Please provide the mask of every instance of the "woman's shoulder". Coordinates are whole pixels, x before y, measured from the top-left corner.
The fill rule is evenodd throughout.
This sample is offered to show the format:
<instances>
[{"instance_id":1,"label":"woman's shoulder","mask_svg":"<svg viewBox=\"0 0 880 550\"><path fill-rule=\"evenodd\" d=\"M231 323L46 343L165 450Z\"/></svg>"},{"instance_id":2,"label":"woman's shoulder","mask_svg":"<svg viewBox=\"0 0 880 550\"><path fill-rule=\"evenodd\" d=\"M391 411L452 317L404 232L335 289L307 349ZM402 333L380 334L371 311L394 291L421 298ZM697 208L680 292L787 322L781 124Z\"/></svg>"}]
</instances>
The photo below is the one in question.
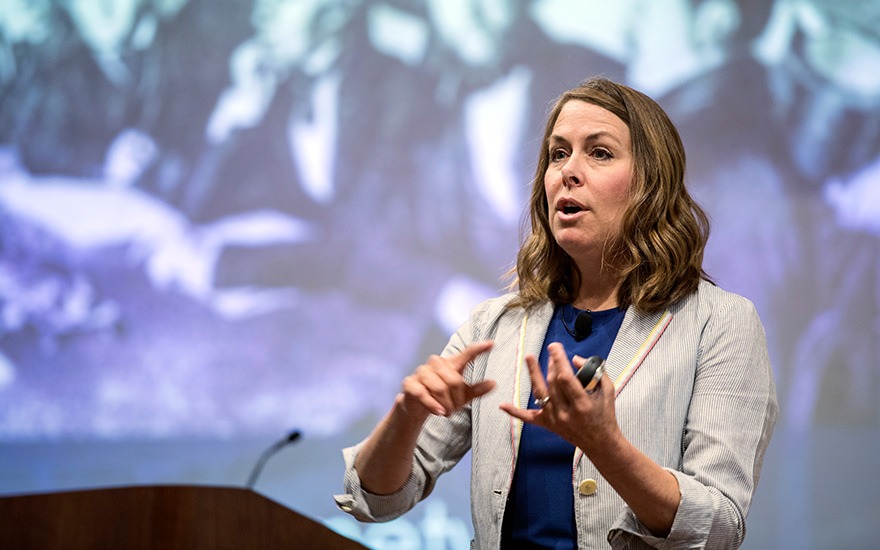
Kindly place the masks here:
<instances>
[{"instance_id":1,"label":"woman's shoulder","mask_svg":"<svg viewBox=\"0 0 880 550\"><path fill-rule=\"evenodd\" d=\"M517 295L514 291L502 295L484 300L472 308L469 320L471 324L488 330L502 323L510 323L519 325L524 317L534 311L543 311L548 308L553 309L549 301L538 305L528 310L520 306L511 305Z\"/></svg>"},{"instance_id":2,"label":"woman's shoulder","mask_svg":"<svg viewBox=\"0 0 880 550\"><path fill-rule=\"evenodd\" d=\"M507 313L521 314L523 308L514 307L510 307L511 302L516 298L517 294L513 291L505 294L487 299L474 306L471 311L471 319L478 319L484 323L489 323Z\"/></svg>"},{"instance_id":3,"label":"woman's shoulder","mask_svg":"<svg viewBox=\"0 0 880 550\"><path fill-rule=\"evenodd\" d=\"M754 307L751 301L747 297L725 289L710 281L702 280L697 291L700 301L712 306L749 307Z\"/></svg>"},{"instance_id":4,"label":"woman's shoulder","mask_svg":"<svg viewBox=\"0 0 880 550\"><path fill-rule=\"evenodd\" d=\"M735 324L744 321L750 321L757 318L756 308L751 300L744 296L725 289L712 282L703 280L700 284L696 292L671 307L672 314L687 314L688 312L705 321L722 319Z\"/></svg>"}]
</instances>

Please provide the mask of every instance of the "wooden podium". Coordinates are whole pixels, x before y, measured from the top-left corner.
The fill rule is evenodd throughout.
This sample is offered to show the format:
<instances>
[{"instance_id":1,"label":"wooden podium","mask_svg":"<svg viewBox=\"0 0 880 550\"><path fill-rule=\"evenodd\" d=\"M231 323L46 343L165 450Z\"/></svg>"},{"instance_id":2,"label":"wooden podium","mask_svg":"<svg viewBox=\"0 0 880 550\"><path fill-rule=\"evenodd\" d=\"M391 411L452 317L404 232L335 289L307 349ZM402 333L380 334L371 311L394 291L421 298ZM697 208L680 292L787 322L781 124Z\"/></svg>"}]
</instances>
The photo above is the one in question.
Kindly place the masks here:
<instances>
[{"instance_id":1,"label":"wooden podium","mask_svg":"<svg viewBox=\"0 0 880 550\"><path fill-rule=\"evenodd\" d=\"M0 498L0 547L14 549L251 549L269 548L362 550L366 547L332 531L321 524L247 489L199 486L142 486L26 495Z\"/></svg>"}]
</instances>

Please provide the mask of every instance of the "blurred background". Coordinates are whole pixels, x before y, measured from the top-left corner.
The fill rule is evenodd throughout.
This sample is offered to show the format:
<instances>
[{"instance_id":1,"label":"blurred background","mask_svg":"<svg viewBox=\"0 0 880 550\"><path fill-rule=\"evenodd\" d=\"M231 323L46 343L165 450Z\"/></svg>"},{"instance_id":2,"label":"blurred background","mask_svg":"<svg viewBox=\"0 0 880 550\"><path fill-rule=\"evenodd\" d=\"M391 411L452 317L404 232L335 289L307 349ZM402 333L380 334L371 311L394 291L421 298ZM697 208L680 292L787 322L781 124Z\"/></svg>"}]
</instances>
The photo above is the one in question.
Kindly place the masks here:
<instances>
[{"instance_id":1,"label":"blurred background","mask_svg":"<svg viewBox=\"0 0 880 550\"><path fill-rule=\"evenodd\" d=\"M331 495L342 490L341 448L361 440L388 409L403 377L443 345L474 304L501 292L521 237L521 219L550 102L588 76L603 75L641 89L662 104L680 129L688 151L688 184L712 218L706 269L721 286L753 300L766 326L782 411L749 519L745 548L854 549L880 546L880 369L880 3L861 0L668 0L3 0L0 14L0 495L122 485L169 483L243 486L262 451L295 428L304 436L270 458L255 490L372 547L380 549L467 548L471 535L468 459L440 481L437 491L405 517L387 524L362 526L335 509Z\"/></svg>"}]
</instances>

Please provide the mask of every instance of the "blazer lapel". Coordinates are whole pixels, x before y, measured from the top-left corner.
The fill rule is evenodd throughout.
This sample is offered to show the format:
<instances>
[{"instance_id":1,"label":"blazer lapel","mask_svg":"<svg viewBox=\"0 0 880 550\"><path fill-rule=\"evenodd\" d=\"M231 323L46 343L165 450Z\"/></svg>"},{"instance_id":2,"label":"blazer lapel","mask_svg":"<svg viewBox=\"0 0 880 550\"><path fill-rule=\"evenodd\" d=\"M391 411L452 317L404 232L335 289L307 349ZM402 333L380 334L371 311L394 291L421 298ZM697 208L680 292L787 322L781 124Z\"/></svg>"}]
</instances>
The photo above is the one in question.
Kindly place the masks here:
<instances>
[{"instance_id":1,"label":"blazer lapel","mask_svg":"<svg viewBox=\"0 0 880 550\"><path fill-rule=\"evenodd\" d=\"M616 394L618 394L625 388L626 384L642 364L645 358L662 335L672 318L672 314L667 310L652 314L643 314L637 311L635 307L630 306L626 313L620 330L606 361L606 371L615 384Z\"/></svg>"},{"instance_id":2,"label":"blazer lapel","mask_svg":"<svg viewBox=\"0 0 880 550\"><path fill-rule=\"evenodd\" d=\"M635 373L644 361L646 357L661 336L672 319L672 315L668 309L656 314L643 314L637 311L635 307L630 306L627 310L623 322L606 361L606 372L615 384L615 396L619 395L629 380ZM579 463L584 454L582 450L577 448L573 460L573 479L576 479Z\"/></svg>"},{"instance_id":3,"label":"blazer lapel","mask_svg":"<svg viewBox=\"0 0 880 550\"><path fill-rule=\"evenodd\" d=\"M540 354L554 310L553 304L548 302L530 311L524 333L520 335L521 339L519 348L523 351L519 368L519 402L520 408L527 408L529 397L531 393L531 381L527 365L525 363L525 354L532 354L537 358Z\"/></svg>"}]
</instances>

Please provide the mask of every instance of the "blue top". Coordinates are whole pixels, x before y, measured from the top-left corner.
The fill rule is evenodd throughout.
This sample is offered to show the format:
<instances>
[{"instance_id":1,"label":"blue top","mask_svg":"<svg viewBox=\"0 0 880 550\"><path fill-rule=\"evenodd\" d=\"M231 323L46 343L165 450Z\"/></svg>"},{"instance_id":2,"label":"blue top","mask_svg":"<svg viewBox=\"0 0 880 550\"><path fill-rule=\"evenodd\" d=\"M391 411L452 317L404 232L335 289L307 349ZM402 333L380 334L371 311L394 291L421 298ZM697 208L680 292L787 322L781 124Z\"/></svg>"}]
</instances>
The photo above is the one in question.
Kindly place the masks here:
<instances>
[{"instance_id":1,"label":"blue top","mask_svg":"<svg viewBox=\"0 0 880 550\"><path fill-rule=\"evenodd\" d=\"M555 433L529 423L523 424L515 472L507 505L502 530L502 548L522 548L575 549L577 545L573 506L572 468L575 447ZM568 329L574 331L575 319L581 311L570 305L556 307L538 360L545 378L548 370L548 345L553 342L562 342L570 361L575 354L585 358L595 354L606 359L624 319L625 309L617 308L609 310L593 312L592 332L583 340L577 341ZM534 396L529 396L528 409L535 409Z\"/></svg>"}]
</instances>

